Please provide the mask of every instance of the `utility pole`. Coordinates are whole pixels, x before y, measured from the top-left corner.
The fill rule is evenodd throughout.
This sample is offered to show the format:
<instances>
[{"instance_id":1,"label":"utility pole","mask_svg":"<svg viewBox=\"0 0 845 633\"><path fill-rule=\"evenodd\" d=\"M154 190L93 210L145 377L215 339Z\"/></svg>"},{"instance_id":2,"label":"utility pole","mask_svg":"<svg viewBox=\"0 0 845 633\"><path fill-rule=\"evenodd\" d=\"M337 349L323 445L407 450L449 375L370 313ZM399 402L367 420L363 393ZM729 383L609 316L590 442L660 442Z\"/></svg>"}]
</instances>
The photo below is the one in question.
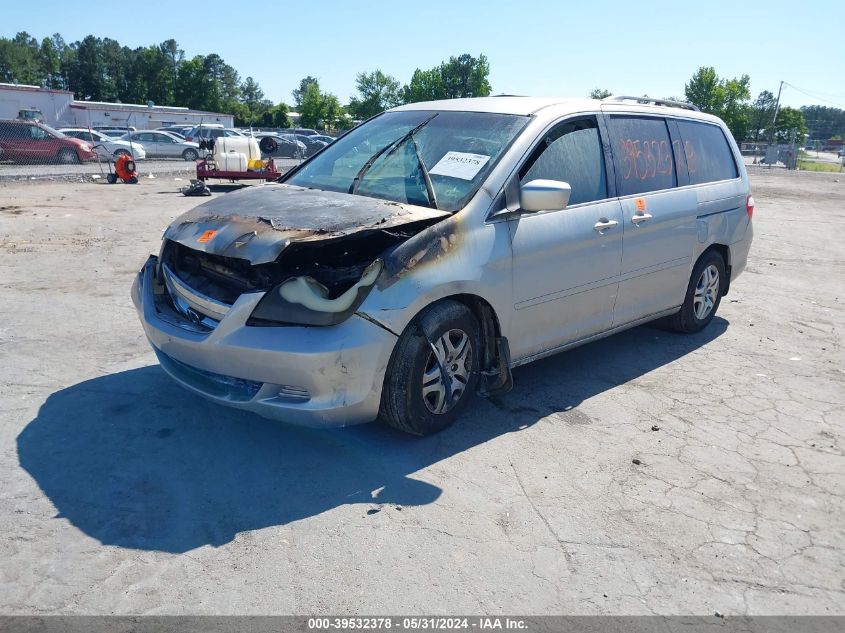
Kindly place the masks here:
<instances>
[{"instance_id":1,"label":"utility pole","mask_svg":"<svg viewBox=\"0 0 845 633\"><path fill-rule=\"evenodd\" d=\"M779 104L781 96L782 89L785 82L780 80L780 84L777 98L775 110L771 127L772 127L772 131L770 137L770 143L774 144L775 126L776 122L779 111Z\"/></svg>"}]
</instances>

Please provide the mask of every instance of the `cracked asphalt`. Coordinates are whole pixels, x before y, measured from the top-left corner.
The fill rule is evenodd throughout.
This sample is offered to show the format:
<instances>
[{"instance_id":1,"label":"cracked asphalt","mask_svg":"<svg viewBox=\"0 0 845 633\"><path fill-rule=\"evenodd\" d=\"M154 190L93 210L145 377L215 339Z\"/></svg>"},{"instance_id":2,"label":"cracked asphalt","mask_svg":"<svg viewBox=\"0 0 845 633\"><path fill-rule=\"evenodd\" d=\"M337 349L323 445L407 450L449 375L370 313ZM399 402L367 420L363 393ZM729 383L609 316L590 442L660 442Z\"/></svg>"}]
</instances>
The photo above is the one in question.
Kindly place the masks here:
<instances>
[{"instance_id":1,"label":"cracked asphalt","mask_svg":"<svg viewBox=\"0 0 845 633\"><path fill-rule=\"evenodd\" d=\"M82 183L0 184L0 614L249 614L326 613L649 614L845 614L845 356L843 350L845 187L840 176L753 170L755 238L747 271L736 281L708 330L689 337L645 326L516 370L514 391L495 400L480 400L458 425L430 439L412 439L374 424L329 432L295 428L207 403L172 384L155 364L128 296L133 275L172 218L203 200L182 197L169 177L145 181L134 187Z\"/></svg>"}]
</instances>

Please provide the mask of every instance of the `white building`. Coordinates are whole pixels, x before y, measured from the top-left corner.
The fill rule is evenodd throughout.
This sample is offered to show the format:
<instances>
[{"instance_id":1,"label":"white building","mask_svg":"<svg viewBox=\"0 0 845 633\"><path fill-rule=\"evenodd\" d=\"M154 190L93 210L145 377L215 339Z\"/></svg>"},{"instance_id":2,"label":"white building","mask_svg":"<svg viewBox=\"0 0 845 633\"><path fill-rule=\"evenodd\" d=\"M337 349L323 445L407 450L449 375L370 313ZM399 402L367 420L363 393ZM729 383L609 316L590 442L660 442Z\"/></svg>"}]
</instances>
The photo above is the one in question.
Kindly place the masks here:
<instances>
[{"instance_id":1,"label":"white building","mask_svg":"<svg viewBox=\"0 0 845 633\"><path fill-rule=\"evenodd\" d=\"M40 111L43 115L43 121L49 125L54 125L58 122L66 119L70 106L73 101L73 93L69 91L47 89L36 86L0 83L0 119L12 119L17 118L22 110Z\"/></svg>"},{"instance_id":2,"label":"white building","mask_svg":"<svg viewBox=\"0 0 845 633\"><path fill-rule=\"evenodd\" d=\"M151 103L147 105L84 101L75 101L71 91L55 90L26 85L0 83L0 119L13 119L18 117L22 111L40 111L44 122L49 126L88 127L103 126L126 127L130 126L139 129L152 129L173 124L187 124L214 123L233 128L234 119L233 115L200 111L179 107L157 106Z\"/></svg>"}]
</instances>

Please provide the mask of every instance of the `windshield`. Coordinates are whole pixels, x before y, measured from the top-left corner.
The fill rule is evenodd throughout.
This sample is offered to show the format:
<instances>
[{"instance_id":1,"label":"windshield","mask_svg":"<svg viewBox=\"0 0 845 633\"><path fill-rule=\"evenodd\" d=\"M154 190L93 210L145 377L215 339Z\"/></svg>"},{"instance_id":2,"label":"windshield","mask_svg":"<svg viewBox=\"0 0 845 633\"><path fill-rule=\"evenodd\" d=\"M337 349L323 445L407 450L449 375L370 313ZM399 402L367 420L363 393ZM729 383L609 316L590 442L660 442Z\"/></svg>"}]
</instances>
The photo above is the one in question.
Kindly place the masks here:
<instances>
[{"instance_id":1,"label":"windshield","mask_svg":"<svg viewBox=\"0 0 845 633\"><path fill-rule=\"evenodd\" d=\"M55 137L60 138L67 138L65 134L57 130L56 130L45 124L41 123L40 125L42 129L48 132Z\"/></svg>"},{"instance_id":2,"label":"windshield","mask_svg":"<svg viewBox=\"0 0 845 633\"><path fill-rule=\"evenodd\" d=\"M401 111L384 113L336 140L313 159L286 179L286 183L311 188L350 193L400 202L426 206L436 197L438 209L453 212L463 207L474 194L506 148L528 121L528 117L504 114L442 111ZM429 178L434 196L429 195L427 182ZM407 134L418 127L412 136Z\"/></svg>"}]
</instances>

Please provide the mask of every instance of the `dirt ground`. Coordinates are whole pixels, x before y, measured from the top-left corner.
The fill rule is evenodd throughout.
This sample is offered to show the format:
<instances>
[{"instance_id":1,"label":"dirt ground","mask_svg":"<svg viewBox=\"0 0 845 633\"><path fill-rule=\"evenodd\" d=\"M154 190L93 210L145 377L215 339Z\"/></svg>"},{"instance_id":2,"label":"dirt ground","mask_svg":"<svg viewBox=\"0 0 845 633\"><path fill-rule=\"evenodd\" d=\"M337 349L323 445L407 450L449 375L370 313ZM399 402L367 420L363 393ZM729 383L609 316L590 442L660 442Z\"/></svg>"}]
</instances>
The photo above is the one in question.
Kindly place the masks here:
<instances>
[{"instance_id":1,"label":"dirt ground","mask_svg":"<svg viewBox=\"0 0 845 633\"><path fill-rule=\"evenodd\" d=\"M736 281L709 330L690 337L644 326L517 370L515 390L496 400L480 400L462 422L436 437L414 440L376 425L329 431L295 428L207 403L174 385L157 366L128 297L132 278L171 220L205 199L181 197L172 178L145 179L137 186L76 183L0 184L0 614L270 614L301 613L742 614L845 614L845 368L843 346L845 283L845 180L835 175L753 171L755 239L747 272Z\"/></svg>"}]
</instances>

